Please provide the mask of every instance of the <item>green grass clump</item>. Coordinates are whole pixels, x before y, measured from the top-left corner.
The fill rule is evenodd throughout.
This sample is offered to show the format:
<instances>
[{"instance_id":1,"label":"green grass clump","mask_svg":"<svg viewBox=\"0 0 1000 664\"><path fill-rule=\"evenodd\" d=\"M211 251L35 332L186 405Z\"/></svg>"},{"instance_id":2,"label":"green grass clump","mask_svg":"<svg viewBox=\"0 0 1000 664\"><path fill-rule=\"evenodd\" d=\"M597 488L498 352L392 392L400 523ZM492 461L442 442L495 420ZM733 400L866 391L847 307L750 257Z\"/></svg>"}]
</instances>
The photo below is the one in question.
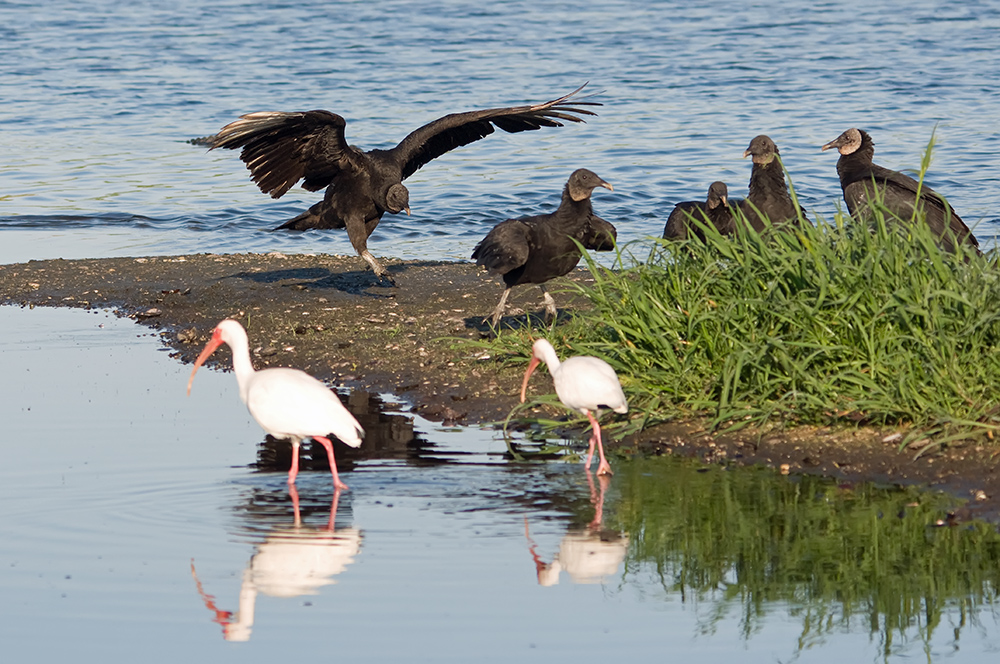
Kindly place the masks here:
<instances>
[{"instance_id":1,"label":"green grass clump","mask_svg":"<svg viewBox=\"0 0 1000 664\"><path fill-rule=\"evenodd\" d=\"M993 259L964 249L953 255L939 250L926 224L900 224L876 204L868 227L838 213L833 222L723 236L706 226L706 241L656 241L644 262L620 252L613 269L589 263L596 283L578 287L593 305L592 311L579 311L572 323L557 328L559 355L592 354L607 360L619 373L633 409L653 421L693 415L709 417L716 428L771 423L826 424L842 420L877 425L912 425L922 436L934 436L935 443L988 430L1000 423L993 393L1000 384L1000 281ZM505 343L521 344L530 353L530 342L508 334Z\"/></svg>"},{"instance_id":2,"label":"green grass clump","mask_svg":"<svg viewBox=\"0 0 1000 664\"><path fill-rule=\"evenodd\" d=\"M1000 384L1000 365L995 352L1000 336L1000 283L984 258L939 252L930 231L921 225L899 233L879 215L871 233L855 231L838 216L836 224L758 234L749 231L733 237L709 236L708 242L658 243L646 263L616 272L591 266L598 283L586 293L596 307L598 333L589 341L614 360L642 401L667 401L686 409L713 413L717 423L733 420L793 419L812 422L847 417L880 424L906 421L921 425L986 421L994 405L993 386Z\"/></svg>"}]
</instances>

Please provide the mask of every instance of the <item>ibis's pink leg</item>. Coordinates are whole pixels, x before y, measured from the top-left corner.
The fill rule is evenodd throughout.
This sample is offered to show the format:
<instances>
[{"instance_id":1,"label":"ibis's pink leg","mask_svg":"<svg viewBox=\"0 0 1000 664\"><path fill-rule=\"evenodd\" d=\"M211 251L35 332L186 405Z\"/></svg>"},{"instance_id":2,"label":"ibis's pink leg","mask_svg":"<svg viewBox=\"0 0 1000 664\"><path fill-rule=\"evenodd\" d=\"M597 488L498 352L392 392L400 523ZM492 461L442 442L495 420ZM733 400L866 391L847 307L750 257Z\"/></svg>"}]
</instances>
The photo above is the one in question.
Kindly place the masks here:
<instances>
[{"instance_id":1,"label":"ibis's pink leg","mask_svg":"<svg viewBox=\"0 0 1000 664\"><path fill-rule=\"evenodd\" d=\"M607 461L604 454L599 424L593 414L588 411L587 416L593 428L593 437L591 441L591 447L593 447L593 441L596 439L600 462L597 472L598 475L613 474L610 465Z\"/></svg>"},{"instance_id":2,"label":"ibis's pink leg","mask_svg":"<svg viewBox=\"0 0 1000 664\"><path fill-rule=\"evenodd\" d=\"M292 500L294 513L294 523L295 527L301 526L300 506L299 501L299 495L294 484L289 484L289 493Z\"/></svg>"},{"instance_id":3,"label":"ibis's pink leg","mask_svg":"<svg viewBox=\"0 0 1000 664\"><path fill-rule=\"evenodd\" d=\"M589 446L585 461L585 469L589 471L595 447L596 441L597 440L593 434L592 435L589 440Z\"/></svg>"},{"instance_id":4,"label":"ibis's pink leg","mask_svg":"<svg viewBox=\"0 0 1000 664\"><path fill-rule=\"evenodd\" d=\"M312 436L313 439L320 442L324 447L326 449L332 474L334 486L336 490L344 490L348 489L347 485L341 482L339 478L332 445L331 441L327 438L319 436Z\"/></svg>"},{"instance_id":5,"label":"ibis's pink leg","mask_svg":"<svg viewBox=\"0 0 1000 664\"><path fill-rule=\"evenodd\" d=\"M294 485L298 473L299 465L299 449L300 441L296 438L291 439L292 451L291 465L287 481L289 485Z\"/></svg>"}]
</instances>

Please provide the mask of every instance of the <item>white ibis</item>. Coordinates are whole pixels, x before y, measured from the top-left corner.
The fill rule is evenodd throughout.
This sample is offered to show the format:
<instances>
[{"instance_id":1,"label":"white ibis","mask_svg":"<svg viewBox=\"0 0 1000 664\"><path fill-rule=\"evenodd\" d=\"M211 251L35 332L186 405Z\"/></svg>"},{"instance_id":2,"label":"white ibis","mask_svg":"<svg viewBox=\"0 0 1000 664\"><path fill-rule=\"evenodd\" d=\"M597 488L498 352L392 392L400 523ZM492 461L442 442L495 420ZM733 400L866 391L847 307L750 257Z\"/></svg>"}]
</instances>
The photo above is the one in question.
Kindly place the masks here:
<instances>
[{"instance_id":1,"label":"white ibis","mask_svg":"<svg viewBox=\"0 0 1000 664\"><path fill-rule=\"evenodd\" d=\"M620 413L627 413L628 405L619 380L613 368L602 360L589 356L574 356L561 363L550 341L539 339L533 343L532 357L522 383L521 402L524 402L528 381L539 362L544 361L553 379L557 396L564 405L580 412L589 419L592 429L585 465L589 470L596 443L600 460L597 475L613 474L604 454L600 426L594 414L599 408L606 407Z\"/></svg>"},{"instance_id":2,"label":"white ibis","mask_svg":"<svg viewBox=\"0 0 1000 664\"><path fill-rule=\"evenodd\" d=\"M270 368L255 372L251 362L247 334L241 323L227 318L217 325L210 340L196 361L188 383L189 395L196 371L216 349L225 342L232 350L234 369L241 397L253 417L266 433L276 438L290 440L292 447L292 463L288 477L288 485L294 485L298 470L298 454L301 439L310 438L323 444L328 456L334 485L337 490L348 488L339 480L332 444L328 437L331 433L351 447L358 447L364 434L363 429L334 393L320 381L297 369L285 368Z\"/></svg>"}]
</instances>

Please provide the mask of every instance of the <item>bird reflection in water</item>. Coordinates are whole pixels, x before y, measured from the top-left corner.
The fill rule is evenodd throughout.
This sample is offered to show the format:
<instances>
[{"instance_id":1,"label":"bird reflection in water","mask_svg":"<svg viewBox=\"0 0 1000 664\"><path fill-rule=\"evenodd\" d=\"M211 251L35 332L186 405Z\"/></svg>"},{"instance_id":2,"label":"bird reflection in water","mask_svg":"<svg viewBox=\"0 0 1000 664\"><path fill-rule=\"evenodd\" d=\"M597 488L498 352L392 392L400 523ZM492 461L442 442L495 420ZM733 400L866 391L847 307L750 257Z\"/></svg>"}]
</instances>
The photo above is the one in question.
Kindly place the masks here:
<instances>
[{"instance_id":1,"label":"bird reflection in water","mask_svg":"<svg viewBox=\"0 0 1000 664\"><path fill-rule=\"evenodd\" d=\"M569 529L561 541L559 550L550 563L545 562L537 552L537 545L530 536L527 517L525 517L525 534L531 555L535 563L538 583L544 587L558 584L561 571L565 570L573 582L579 584L601 583L616 573L626 556L628 541L628 535L603 528L603 507L606 491L611 479L608 475L598 475L599 494L590 471L586 473L595 512L594 518L586 527Z\"/></svg>"},{"instance_id":2,"label":"bird reflection in water","mask_svg":"<svg viewBox=\"0 0 1000 664\"><path fill-rule=\"evenodd\" d=\"M258 547L243 574L239 598L239 607L235 613L217 608L215 597L205 592L199 580L192 559L191 570L198 592L207 608L214 613L213 621L221 625L224 638L229 641L249 641L254 623L255 604L258 593L273 597L287 598L318 594L321 587L335 583L334 577L343 572L359 552L362 538L361 531L355 528L335 529L335 519L340 491L334 491L328 522L321 528L303 526L300 516L299 497L294 485L289 485L294 511L294 525L274 529Z\"/></svg>"}]
</instances>

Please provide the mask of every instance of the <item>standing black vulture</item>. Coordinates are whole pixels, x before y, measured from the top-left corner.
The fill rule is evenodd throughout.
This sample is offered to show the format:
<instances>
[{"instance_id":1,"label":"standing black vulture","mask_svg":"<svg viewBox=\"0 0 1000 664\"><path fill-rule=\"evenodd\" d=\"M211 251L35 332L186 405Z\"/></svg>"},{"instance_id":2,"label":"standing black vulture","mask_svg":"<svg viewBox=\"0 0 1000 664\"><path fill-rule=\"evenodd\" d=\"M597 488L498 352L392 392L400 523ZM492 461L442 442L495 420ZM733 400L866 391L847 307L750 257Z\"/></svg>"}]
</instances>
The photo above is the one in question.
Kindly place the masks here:
<instances>
[{"instance_id":1,"label":"standing black vulture","mask_svg":"<svg viewBox=\"0 0 1000 664\"><path fill-rule=\"evenodd\" d=\"M728 198L728 189L725 183L717 181L710 185L706 201L686 201L677 204L669 216L663 234L664 239L680 240L687 239L691 232L704 242L704 231L691 221L692 218L712 225L722 234L730 234L735 232L736 226Z\"/></svg>"},{"instance_id":2,"label":"standing black vulture","mask_svg":"<svg viewBox=\"0 0 1000 664\"><path fill-rule=\"evenodd\" d=\"M867 131L851 128L842 133L838 138L822 146L821 150L837 148L840 154L837 164L837 169L849 213L856 218L863 217L870 202L878 197L884 207L904 223L912 223L919 191L920 209L933 233L940 237L941 248L954 253L957 242L964 242L978 249L978 242L964 222L943 197L927 186L902 173L873 164L874 144Z\"/></svg>"},{"instance_id":3,"label":"standing black vulture","mask_svg":"<svg viewBox=\"0 0 1000 664\"><path fill-rule=\"evenodd\" d=\"M743 156L752 156L752 168L747 199L741 200L738 207L753 228L759 232L765 228L761 213L775 226L785 223L798 224L800 210L792 200L786 185L784 172L778 156L779 151L775 143L766 135L757 135L750 143Z\"/></svg>"},{"instance_id":4,"label":"standing black vulture","mask_svg":"<svg viewBox=\"0 0 1000 664\"><path fill-rule=\"evenodd\" d=\"M547 315L555 316L557 312L554 301L543 284L551 279L567 274L576 267L582 254L574 239L588 249L606 250L613 247L616 231L613 225L595 215L592 210L591 195L594 188L601 186L613 191L613 186L588 169L578 169L572 173L563 191L560 205L555 212L516 219L509 219L496 225L475 248L472 256L478 264L503 277L506 287L497 306L490 316L494 327L500 322L510 290L516 285L535 283L542 288Z\"/></svg>"},{"instance_id":5,"label":"standing black vulture","mask_svg":"<svg viewBox=\"0 0 1000 664\"><path fill-rule=\"evenodd\" d=\"M409 134L395 147L387 150L375 149L365 152L346 143L344 118L329 111L317 110L305 112L257 112L244 115L221 129L218 134L201 140L212 148L242 148L241 157L261 191L278 199L301 179L303 188L313 192L326 188L324 199L300 215L281 225L278 229L346 228L353 247L368 263L379 278L392 279L367 248L367 240L385 213L409 212L409 194L402 181L433 159L451 150L484 138L494 132L494 126L510 133L564 125L561 121L584 122L580 115L597 115L581 106L600 106L598 102L570 101L584 86L567 95L541 104L473 111L447 115L421 127Z\"/></svg>"}]
</instances>

